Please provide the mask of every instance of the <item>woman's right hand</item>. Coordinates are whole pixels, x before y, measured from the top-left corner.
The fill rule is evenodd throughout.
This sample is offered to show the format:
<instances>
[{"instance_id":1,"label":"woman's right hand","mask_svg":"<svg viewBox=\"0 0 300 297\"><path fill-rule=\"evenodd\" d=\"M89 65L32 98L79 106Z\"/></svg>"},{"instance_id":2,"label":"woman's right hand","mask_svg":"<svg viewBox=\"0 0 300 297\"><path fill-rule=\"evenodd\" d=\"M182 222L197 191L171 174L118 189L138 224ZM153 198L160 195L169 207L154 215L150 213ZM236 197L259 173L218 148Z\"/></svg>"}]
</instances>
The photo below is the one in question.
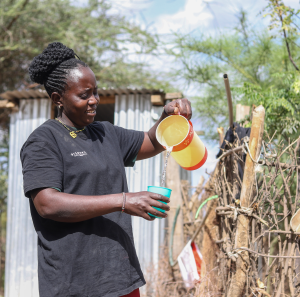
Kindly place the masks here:
<instances>
[{"instance_id":1,"label":"woman's right hand","mask_svg":"<svg viewBox=\"0 0 300 297\"><path fill-rule=\"evenodd\" d=\"M147 220L152 221L155 219L148 214L149 213L158 217L165 218L167 217L167 214L159 211L153 208L153 206L167 211L171 210L169 206L159 201L162 201L168 203L171 201L168 197L158 194L146 191L142 192L132 193L126 193L125 213L135 216L139 216Z\"/></svg>"}]
</instances>

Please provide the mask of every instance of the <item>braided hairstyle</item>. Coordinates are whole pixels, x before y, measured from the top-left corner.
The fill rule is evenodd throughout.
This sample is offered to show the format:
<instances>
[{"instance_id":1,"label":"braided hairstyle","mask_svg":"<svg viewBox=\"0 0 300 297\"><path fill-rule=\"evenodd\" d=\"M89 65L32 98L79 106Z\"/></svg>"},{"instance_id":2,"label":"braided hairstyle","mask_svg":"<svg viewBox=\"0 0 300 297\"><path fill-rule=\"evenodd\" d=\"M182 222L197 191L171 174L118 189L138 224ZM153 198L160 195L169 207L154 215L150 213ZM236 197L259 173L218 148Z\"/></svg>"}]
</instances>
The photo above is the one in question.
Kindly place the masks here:
<instances>
[{"instance_id":1,"label":"braided hairstyle","mask_svg":"<svg viewBox=\"0 0 300 297\"><path fill-rule=\"evenodd\" d=\"M75 56L77 56L74 51L66 46L59 42L54 42L49 44L45 50L39 55L34 58L29 67L29 74L32 81L39 84L43 84L50 98L54 91L61 95L64 93L67 82L67 78L70 70L80 67L88 67L88 65L83 62L79 59L76 59Z\"/></svg>"}]
</instances>

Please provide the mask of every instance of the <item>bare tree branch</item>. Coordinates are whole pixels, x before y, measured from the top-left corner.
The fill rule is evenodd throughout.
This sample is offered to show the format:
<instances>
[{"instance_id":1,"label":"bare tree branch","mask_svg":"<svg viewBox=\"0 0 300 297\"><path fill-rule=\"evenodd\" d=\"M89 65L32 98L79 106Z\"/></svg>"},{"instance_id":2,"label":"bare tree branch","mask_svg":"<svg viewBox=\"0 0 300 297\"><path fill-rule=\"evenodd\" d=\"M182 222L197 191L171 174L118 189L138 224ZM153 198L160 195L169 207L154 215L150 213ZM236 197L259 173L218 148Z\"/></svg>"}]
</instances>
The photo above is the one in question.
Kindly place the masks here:
<instances>
[{"instance_id":1,"label":"bare tree branch","mask_svg":"<svg viewBox=\"0 0 300 297\"><path fill-rule=\"evenodd\" d=\"M299 69L295 63L293 59L291 54L289 45L287 37L286 31L283 27L283 23L282 10L281 10L279 5L278 0L275 1L277 2L275 2L278 9L278 15L280 19L282 26L283 33L287 49L289 57L290 60L293 65L298 72L299 70Z\"/></svg>"}]
</instances>

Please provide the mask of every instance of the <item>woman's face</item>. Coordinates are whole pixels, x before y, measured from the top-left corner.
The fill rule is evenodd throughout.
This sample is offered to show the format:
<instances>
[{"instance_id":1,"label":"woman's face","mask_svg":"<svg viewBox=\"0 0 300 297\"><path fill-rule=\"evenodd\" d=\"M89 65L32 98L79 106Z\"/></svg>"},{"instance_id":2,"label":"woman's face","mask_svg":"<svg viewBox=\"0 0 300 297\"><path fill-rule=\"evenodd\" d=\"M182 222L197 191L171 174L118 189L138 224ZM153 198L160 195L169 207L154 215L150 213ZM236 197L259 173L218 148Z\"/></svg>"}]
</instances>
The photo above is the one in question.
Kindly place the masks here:
<instances>
[{"instance_id":1,"label":"woman's face","mask_svg":"<svg viewBox=\"0 0 300 297\"><path fill-rule=\"evenodd\" d=\"M88 67L81 66L74 69L69 72L67 80L67 85L64 93L61 98L60 103L62 110L62 119L65 124L79 128L86 126L94 121L97 106L100 100L97 90L97 85L95 76L92 70Z\"/></svg>"}]
</instances>

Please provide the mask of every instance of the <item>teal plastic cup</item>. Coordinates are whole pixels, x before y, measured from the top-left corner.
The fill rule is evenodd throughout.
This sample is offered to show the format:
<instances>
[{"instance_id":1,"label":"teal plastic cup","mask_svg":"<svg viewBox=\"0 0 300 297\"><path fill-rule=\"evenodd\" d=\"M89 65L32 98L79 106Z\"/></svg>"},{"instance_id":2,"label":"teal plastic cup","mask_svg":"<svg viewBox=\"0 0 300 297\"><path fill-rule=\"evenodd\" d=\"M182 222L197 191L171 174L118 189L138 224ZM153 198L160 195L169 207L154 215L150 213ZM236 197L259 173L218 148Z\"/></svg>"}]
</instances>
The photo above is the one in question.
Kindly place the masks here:
<instances>
[{"instance_id":1,"label":"teal plastic cup","mask_svg":"<svg viewBox=\"0 0 300 297\"><path fill-rule=\"evenodd\" d=\"M169 198L170 198L172 190L168 188L155 186L148 186L147 191L154 193L160 194ZM163 213L165 213L165 210L156 207L152 207L159 211ZM149 213L148 214L152 217L158 218L161 219L163 218L159 217L158 217ZM165 204L167 204L166 202L158 200L159 201Z\"/></svg>"}]
</instances>

